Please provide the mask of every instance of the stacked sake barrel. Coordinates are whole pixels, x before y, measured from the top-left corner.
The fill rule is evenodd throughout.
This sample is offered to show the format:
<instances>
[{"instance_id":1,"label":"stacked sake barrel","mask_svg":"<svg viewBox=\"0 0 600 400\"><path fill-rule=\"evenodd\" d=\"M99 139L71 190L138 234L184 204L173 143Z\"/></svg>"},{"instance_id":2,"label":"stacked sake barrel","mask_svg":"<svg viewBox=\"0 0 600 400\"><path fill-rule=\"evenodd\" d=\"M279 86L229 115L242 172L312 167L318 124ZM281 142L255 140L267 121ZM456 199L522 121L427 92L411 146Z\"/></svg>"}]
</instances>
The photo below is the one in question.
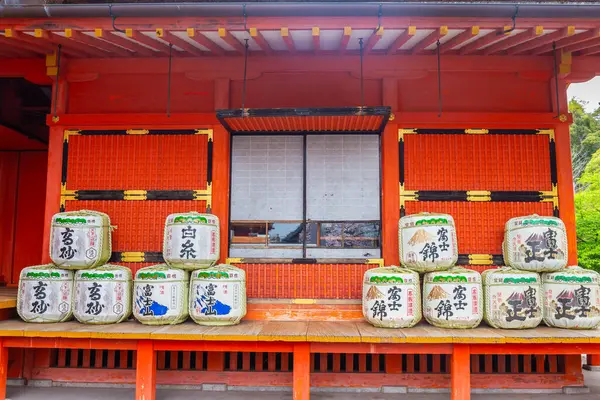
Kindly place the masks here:
<instances>
[{"instance_id":1,"label":"stacked sake barrel","mask_svg":"<svg viewBox=\"0 0 600 400\"><path fill-rule=\"evenodd\" d=\"M549 326L576 329L589 329L597 327L600 323L600 290L598 273L576 267L565 268L567 264L568 252L565 225L559 218L533 215L510 219L506 224L503 246L504 260L508 267L486 271L483 276L484 284L485 320L490 326L506 329L523 329L536 327L543 321Z\"/></svg>"},{"instance_id":2,"label":"stacked sake barrel","mask_svg":"<svg viewBox=\"0 0 600 400\"><path fill-rule=\"evenodd\" d=\"M50 323L67 321L74 315L80 322L88 324L102 324L117 323L127 319L131 312L131 273L128 268L107 264L111 254L111 229L109 216L99 212L83 210L82 211L59 213L54 216L51 223L50 256L53 264L29 267L22 270L19 283L17 310L22 319L28 322Z\"/></svg>"},{"instance_id":3,"label":"stacked sake barrel","mask_svg":"<svg viewBox=\"0 0 600 400\"><path fill-rule=\"evenodd\" d=\"M143 324L156 325L177 324L186 320L189 315L196 322L203 325L231 325L239 323L246 313L245 274L243 270L229 265L215 265L220 255L219 220L215 215L190 212L169 215L166 220L164 233L163 250L164 264L142 268L136 273L134 285L134 317Z\"/></svg>"}]
</instances>

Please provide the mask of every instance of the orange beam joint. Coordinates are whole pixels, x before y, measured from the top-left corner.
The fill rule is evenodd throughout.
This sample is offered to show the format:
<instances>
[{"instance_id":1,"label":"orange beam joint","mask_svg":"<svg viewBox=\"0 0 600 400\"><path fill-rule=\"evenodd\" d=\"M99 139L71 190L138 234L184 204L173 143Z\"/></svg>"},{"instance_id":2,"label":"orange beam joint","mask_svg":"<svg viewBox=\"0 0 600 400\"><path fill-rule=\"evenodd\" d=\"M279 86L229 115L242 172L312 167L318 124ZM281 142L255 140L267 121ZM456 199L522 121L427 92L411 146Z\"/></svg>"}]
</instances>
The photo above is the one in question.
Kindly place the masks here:
<instances>
[{"instance_id":1,"label":"orange beam joint","mask_svg":"<svg viewBox=\"0 0 600 400\"><path fill-rule=\"evenodd\" d=\"M240 53L244 53L245 51L245 46L239 41L228 31L224 28L219 28L218 31L219 37L223 40L229 45L234 48L236 52Z\"/></svg>"},{"instance_id":2,"label":"orange beam joint","mask_svg":"<svg viewBox=\"0 0 600 400\"><path fill-rule=\"evenodd\" d=\"M478 35L480 32L479 26L473 26L473 27L462 32L453 38L444 43L440 45L440 53L442 54L446 53L454 48Z\"/></svg>"},{"instance_id":3,"label":"orange beam joint","mask_svg":"<svg viewBox=\"0 0 600 400\"><path fill-rule=\"evenodd\" d=\"M600 35L600 28L595 28L588 31L573 35L572 37L564 38L556 42L556 49L560 49L564 47L582 42L599 37ZM534 49L531 54L536 55L547 53L553 51L553 44L551 43L544 46Z\"/></svg>"},{"instance_id":4,"label":"orange beam joint","mask_svg":"<svg viewBox=\"0 0 600 400\"><path fill-rule=\"evenodd\" d=\"M375 45L379 42L382 37L384 33L384 29L382 25L379 28L375 30L367 40L367 41L364 48L364 53L366 54L370 53Z\"/></svg>"},{"instance_id":5,"label":"orange beam joint","mask_svg":"<svg viewBox=\"0 0 600 400\"><path fill-rule=\"evenodd\" d=\"M318 27L314 27L313 26L312 31L313 49L316 54L320 51L320 28Z\"/></svg>"},{"instance_id":6,"label":"orange beam joint","mask_svg":"<svg viewBox=\"0 0 600 400\"><path fill-rule=\"evenodd\" d=\"M429 46L434 43L442 37L448 34L448 26L442 26L437 30L428 35L428 36L416 44L411 50L411 54L415 55L420 54Z\"/></svg>"},{"instance_id":7,"label":"orange beam joint","mask_svg":"<svg viewBox=\"0 0 600 400\"><path fill-rule=\"evenodd\" d=\"M387 54L389 55L394 54L407 42L416 34L416 26L409 26L407 30L406 30L396 38L392 44L388 47Z\"/></svg>"},{"instance_id":8,"label":"orange beam joint","mask_svg":"<svg viewBox=\"0 0 600 400\"><path fill-rule=\"evenodd\" d=\"M508 50L508 54L511 55L521 54L534 49L542 46L562 39L566 37L571 36L575 33L575 26L570 26L555 31L549 34L528 41L512 48Z\"/></svg>"},{"instance_id":9,"label":"orange beam joint","mask_svg":"<svg viewBox=\"0 0 600 400\"><path fill-rule=\"evenodd\" d=\"M347 26L343 28L345 29L344 30L342 38L340 42L339 51L341 53L345 53L352 33L352 28L348 26Z\"/></svg>"},{"instance_id":10,"label":"orange beam joint","mask_svg":"<svg viewBox=\"0 0 600 400\"><path fill-rule=\"evenodd\" d=\"M484 49L483 54L486 55L492 55L511 48L524 42L528 41L533 38L537 36L541 36L543 34L544 30L542 26L537 26L534 28L530 28L523 32L517 34L507 39L501 41Z\"/></svg>"},{"instance_id":11,"label":"orange beam joint","mask_svg":"<svg viewBox=\"0 0 600 400\"><path fill-rule=\"evenodd\" d=\"M131 29L127 29L126 32L127 36L133 39L138 42L150 47L156 50L160 53L168 56L170 50L168 45L157 40L153 39L146 35L138 31L135 31Z\"/></svg>"},{"instance_id":12,"label":"orange beam joint","mask_svg":"<svg viewBox=\"0 0 600 400\"><path fill-rule=\"evenodd\" d=\"M273 50L272 49L264 37L257 28L250 28L250 36L261 49L264 52L268 55L272 55L273 54Z\"/></svg>"},{"instance_id":13,"label":"orange beam joint","mask_svg":"<svg viewBox=\"0 0 600 400\"><path fill-rule=\"evenodd\" d=\"M280 33L284 42L285 43L287 47L289 52L294 53L296 51L294 43L292 38L289 33L289 30L286 26L285 28L281 28Z\"/></svg>"},{"instance_id":14,"label":"orange beam joint","mask_svg":"<svg viewBox=\"0 0 600 400\"><path fill-rule=\"evenodd\" d=\"M177 36L172 33L161 28L157 28L156 33L157 37L162 39L177 47L182 49L186 53L195 56L203 56L204 52Z\"/></svg>"},{"instance_id":15,"label":"orange beam joint","mask_svg":"<svg viewBox=\"0 0 600 400\"><path fill-rule=\"evenodd\" d=\"M472 53L476 51L482 47L490 45L505 38L505 37L511 33L506 34L505 32L512 28L509 26L505 26L504 28L495 30L480 38L464 46L460 50L460 55L467 55Z\"/></svg>"}]
</instances>

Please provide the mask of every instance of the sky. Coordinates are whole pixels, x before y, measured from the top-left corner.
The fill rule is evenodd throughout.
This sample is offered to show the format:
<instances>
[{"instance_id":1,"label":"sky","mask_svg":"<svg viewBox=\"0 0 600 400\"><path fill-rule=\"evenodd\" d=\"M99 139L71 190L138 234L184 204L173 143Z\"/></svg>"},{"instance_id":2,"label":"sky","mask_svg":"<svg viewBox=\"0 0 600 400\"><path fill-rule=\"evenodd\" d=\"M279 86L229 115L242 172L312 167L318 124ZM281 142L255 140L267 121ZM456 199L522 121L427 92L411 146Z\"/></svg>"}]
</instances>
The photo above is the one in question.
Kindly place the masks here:
<instances>
[{"instance_id":1,"label":"sky","mask_svg":"<svg viewBox=\"0 0 600 400\"><path fill-rule=\"evenodd\" d=\"M585 83L571 84L568 89L568 96L569 100L574 97L587 102L586 111L590 112L599 107L600 107L600 76L598 76L593 79Z\"/></svg>"}]
</instances>

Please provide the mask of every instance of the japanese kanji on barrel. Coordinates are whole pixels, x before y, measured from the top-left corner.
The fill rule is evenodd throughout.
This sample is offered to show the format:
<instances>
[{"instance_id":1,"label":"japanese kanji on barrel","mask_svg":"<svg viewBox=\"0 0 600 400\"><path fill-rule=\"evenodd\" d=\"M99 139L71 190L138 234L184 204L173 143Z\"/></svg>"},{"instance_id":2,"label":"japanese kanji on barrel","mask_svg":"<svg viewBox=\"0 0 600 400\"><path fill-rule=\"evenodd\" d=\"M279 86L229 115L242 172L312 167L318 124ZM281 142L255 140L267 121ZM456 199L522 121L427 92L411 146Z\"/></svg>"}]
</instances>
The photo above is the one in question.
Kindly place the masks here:
<instances>
[{"instance_id":1,"label":"japanese kanji on barrel","mask_svg":"<svg viewBox=\"0 0 600 400\"><path fill-rule=\"evenodd\" d=\"M557 271L566 267L568 250L566 232L564 224L559 218L545 216L532 215L523 217L512 218L505 224L505 235L503 245L503 252L505 263L510 266L518 269L539 272L546 272Z\"/></svg>"},{"instance_id":2,"label":"japanese kanji on barrel","mask_svg":"<svg viewBox=\"0 0 600 400\"><path fill-rule=\"evenodd\" d=\"M164 325L177 324L186 320L188 316L189 273L181 269L172 268L163 263L158 265L144 268L137 271L134 282L133 315L139 322L149 325Z\"/></svg>"},{"instance_id":3,"label":"japanese kanji on barrel","mask_svg":"<svg viewBox=\"0 0 600 400\"><path fill-rule=\"evenodd\" d=\"M581 329L594 329L600 325L600 297L599 274L592 270L586 270L576 266L572 266L560 271L542 274L544 297L544 321L547 325L560 328Z\"/></svg>"},{"instance_id":4,"label":"japanese kanji on barrel","mask_svg":"<svg viewBox=\"0 0 600 400\"><path fill-rule=\"evenodd\" d=\"M108 215L94 211L82 210L80 211L58 213L53 216L51 226L50 249L50 257L54 264L65 269L83 269L90 268L105 264L111 257L111 235L110 220Z\"/></svg>"},{"instance_id":5,"label":"japanese kanji on barrel","mask_svg":"<svg viewBox=\"0 0 600 400\"><path fill-rule=\"evenodd\" d=\"M163 246L163 256L167 264L174 267L192 270L202 267L211 266L215 264L219 258L220 250L219 227L219 220L215 215L209 214L201 214L194 212L184 213L172 214L167 217L165 226Z\"/></svg>"},{"instance_id":6,"label":"japanese kanji on barrel","mask_svg":"<svg viewBox=\"0 0 600 400\"><path fill-rule=\"evenodd\" d=\"M453 218L446 214L421 213L401 217L399 223L399 239L400 261L403 266L418 272L427 272L447 269L455 265L458 259L458 250L455 226Z\"/></svg>"},{"instance_id":7,"label":"japanese kanji on barrel","mask_svg":"<svg viewBox=\"0 0 600 400\"><path fill-rule=\"evenodd\" d=\"M77 271L75 275L74 316L80 322L87 324L105 324L118 323L128 319L131 313L132 274L130 268L108 264L97 268Z\"/></svg>"},{"instance_id":8,"label":"japanese kanji on barrel","mask_svg":"<svg viewBox=\"0 0 600 400\"><path fill-rule=\"evenodd\" d=\"M542 289L540 276L534 272L523 271L508 267L502 268L484 271L482 276L484 287L484 297L485 311L484 316L486 323L495 328L510 329L521 329L534 328L542 322Z\"/></svg>"},{"instance_id":9,"label":"japanese kanji on barrel","mask_svg":"<svg viewBox=\"0 0 600 400\"><path fill-rule=\"evenodd\" d=\"M246 279L244 270L225 264L221 264L216 266L200 269L192 272L190 282L190 302L189 309L191 318L200 325L236 325L246 314Z\"/></svg>"},{"instance_id":10,"label":"japanese kanji on barrel","mask_svg":"<svg viewBox=\"0 0 600 400\"><path fill-rule=\"evenodd\" d=\"M68 270L60 269L51 264L33 266L25 268L21 271L17 299L17 312L22 319L27 322L46 323L63 322L69 320L72 316L73 278L73 272Z\"/></svg>"},{"instance_id":11,"label":"japanese kanji on barrel","mask_svg":"<svg viewBox=\"0 0 600 400\"><path fill-rule=\"evenodd\" d=\"M421 304L421 297L418 273L408 269L395 266L367 270L364 275L363 284L363 298L362 302L364 318L370 323L377 327L394 328L403 328L412 327L422 319Z\"/></svg>"},{"instance_id":12,"label":"japanese kanji on barrel","mask_svg":"<svg viewBox=\"0 0 600 400\"><path fill-rule=\"evenodd\" d=\"M478 272L459 267L455 267L445 271L432 272L425 274L423 288L423 312L426 319L432 325L445 328L474 328L479 325L483 317L481 276Z\"/></svg>"}]
</instances>

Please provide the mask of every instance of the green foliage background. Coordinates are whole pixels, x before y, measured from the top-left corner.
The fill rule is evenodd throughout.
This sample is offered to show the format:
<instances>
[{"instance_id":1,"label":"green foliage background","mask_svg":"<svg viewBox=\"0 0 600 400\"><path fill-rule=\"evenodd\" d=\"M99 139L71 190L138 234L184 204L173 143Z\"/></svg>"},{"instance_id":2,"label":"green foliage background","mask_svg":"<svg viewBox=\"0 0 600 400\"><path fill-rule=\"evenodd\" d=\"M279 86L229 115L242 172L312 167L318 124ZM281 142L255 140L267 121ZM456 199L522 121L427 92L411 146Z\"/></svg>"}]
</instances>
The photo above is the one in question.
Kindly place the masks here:
<instances>
[{"instance_id":1,"label":"green foliage background","mask_svg":"<svg viewBox=\"0 0 600 400\"><path fill-rule=\"evenodd\" d=\"M577 229L577 246L580 266L600 271L600 107L591 113L585 113L583 102L574 99L570 102L569 107L574 119L570 132L571 138L571 148L575 186L575 198Z\"/></svg>"}]
</instances>

